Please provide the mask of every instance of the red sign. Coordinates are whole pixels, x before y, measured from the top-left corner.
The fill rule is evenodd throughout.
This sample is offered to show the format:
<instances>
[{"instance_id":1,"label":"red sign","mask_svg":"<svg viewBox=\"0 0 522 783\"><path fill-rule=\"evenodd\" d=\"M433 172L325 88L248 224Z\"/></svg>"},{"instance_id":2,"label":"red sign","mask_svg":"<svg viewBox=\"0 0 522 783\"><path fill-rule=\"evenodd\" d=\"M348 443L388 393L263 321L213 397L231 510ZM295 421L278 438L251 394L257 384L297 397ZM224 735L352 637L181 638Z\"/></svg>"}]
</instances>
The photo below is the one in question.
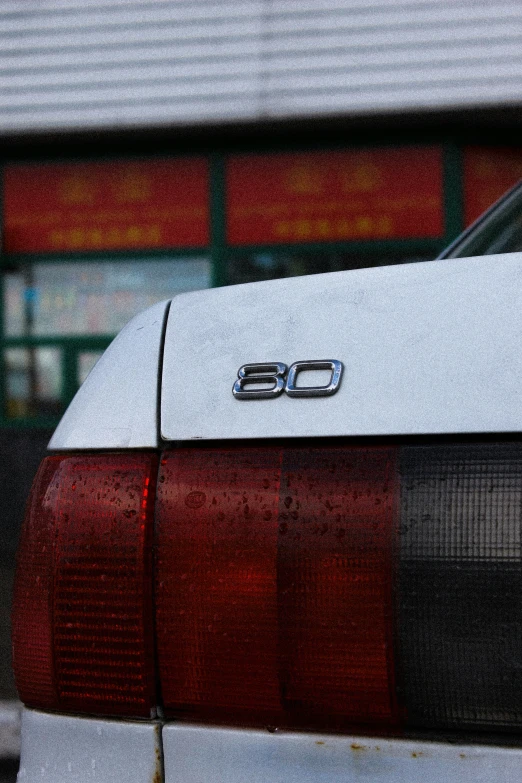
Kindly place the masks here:
<instances>
[{"instance_id":1,"label":"red sign","mask_svg":"<svg viewBox=\"0 0 522 783\"><path fill-rule=\"evenodd\" d=\"M444 234L442 149L437 147L411 147L407 148L232 156L228 159L226 174L227 240L233 245L421 237L438 237Z\"/></svg>"},{"instance_id":2,"label":"red sign","mask_svg":"<svg viewBox=\"0 0 522 783\"><path fill-rule=\"evenodd\" d=\"M464 150L464 191L465 219L466 225L470 224L477 218L522 177L522 148L503 148L469 147Z\"/></svg>"},{"instance_id":3,"label":"red sign","mask_svg":"<svg viewBox=\"0 0 522 783\"><path fill-rule=\"evenodd\" d=\"M10 253L57 252L161 248L201 247L209 244L209 183L208 162L203 158L192 157L181 159L26 165L7 166L4 173L4 251Z\"/></svg>"}]
</instances>

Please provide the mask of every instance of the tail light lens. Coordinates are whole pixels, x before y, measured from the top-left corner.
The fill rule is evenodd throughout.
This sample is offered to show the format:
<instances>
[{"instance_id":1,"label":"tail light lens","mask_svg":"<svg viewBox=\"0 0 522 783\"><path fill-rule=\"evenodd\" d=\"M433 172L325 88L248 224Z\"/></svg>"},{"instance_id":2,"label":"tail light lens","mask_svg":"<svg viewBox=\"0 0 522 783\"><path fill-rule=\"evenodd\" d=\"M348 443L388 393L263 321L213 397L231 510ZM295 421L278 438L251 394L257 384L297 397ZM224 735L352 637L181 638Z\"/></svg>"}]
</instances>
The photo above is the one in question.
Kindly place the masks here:
<instances>
[{"instance_id":1,"label":"tail light lens","mask_svg":"<svg viewBox=\"0 0 522 783\"><path fill-rule=\"evenodd\" d=\"M155 703L153 662L152 529L157 456L128 453L45 458L33 486L19 551L14 596L13 623L13 660L16 680L21 699L30 706L93 713L150 716Z\"/></svg>"},{"instance_id":2,"label":"tail light lens","mask_svg":"<svg viewBox=\"0 0 522 783\"><path fill-rule=\"evenodd\" d=\"M520 729L522 721L522 444L449 446L403 449L401 459L402 488L397 580L397 643L402 698L407 708L410 725L428 727Z\"/></svg>"},{"instance_id":3,"label":"tail light lens","mask_svg":"<svg viewBox=\"0 0 522 783\"><path fill-rule=\"evenodd\" d=\"M157 457L152 454L107 454L54 457L45 460L35 481L19 555L13 629L15 670L22 699L32 707L147 717L154 707L153 612L162 703L166 715L190 720L257 725L396 732L420 728L519 730L522 726L522 679L520 663L522 632L522 443L499 444L416 445L380 448L346 446L273 448L244 446L181 448L163 453L156 492ZM152 549L154 497L156 501L154 599Z\"/></svg>"},{"instance_id":4,"label":"tail light lens","mask_svg":"<svg viewBox=\"0 0 522 783\"><path fill-rule=\"evenodd\" d=\"M509 730L522 728L522 444L382 447L180 449L165 454L160 469L157 508L157 644L164 705L167 714L188 719L343 729L349 727L393 732L425 727Z\"/></svg>"},{"instance_id":5,"label":"tail light lens","mask_svg":"<svg viewBox=\"0 0 522 783\"><path fill-rule=\"evenodd\" d=\"M157 626L160 673L165 709L195 718L252 720L296 725L314 723L397 723L392 683L392 542L395 525L394 451L388 449L314 450L176 450L162 460L158 496Z\"/></svg>"}]
</instances>

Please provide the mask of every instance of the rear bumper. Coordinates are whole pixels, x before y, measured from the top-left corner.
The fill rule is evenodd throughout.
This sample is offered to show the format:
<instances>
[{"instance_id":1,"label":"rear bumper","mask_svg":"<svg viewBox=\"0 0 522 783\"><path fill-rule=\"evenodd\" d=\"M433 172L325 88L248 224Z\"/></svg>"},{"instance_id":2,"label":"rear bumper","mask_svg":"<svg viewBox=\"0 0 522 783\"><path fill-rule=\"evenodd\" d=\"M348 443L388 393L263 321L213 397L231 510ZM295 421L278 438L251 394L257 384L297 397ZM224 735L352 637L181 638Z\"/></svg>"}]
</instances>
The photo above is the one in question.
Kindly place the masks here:
<instances>
[{"instance_id":1,"label":"rear bumper","mask_svg":"<svg viewBox=\"0 0 522 783\"><path fill-rule=\"evenodd\" d=\"M61 783L92 780L98 783L196 783L339 783L494 783L513 783L522 780L522 749L399 740L386 740L302 733L212 728L171 723L161 727L159 723L82 718L25 710L22 722L22 750L19 783Z\"/></svg>"},{"instance_id":2,"label":"rear bumper","mask_svg":"<svg viewBox=\"0 0 522 783\"><path fill-rule=\"evenodd\" d=\"M458 745L439 743L372 739L353 737L283 732L270 733L261 731L220 729L171 724L163 728L163 742L166 783L397 783L511 783L522 780L522 749Z\"/></svg>"},{"instance_id":3,"label":"rear bumper","mask_svg":"<svg viewBox=\"0 0 522 783\"><path fill-rule=\"evenodd\" d=\"M33 710L24 710L22 718L22 747L18 783L47 783L91 781L98 783L162 783L161 730L158 723L83 718L50 714Z\"/></svg>"}]
</instances>

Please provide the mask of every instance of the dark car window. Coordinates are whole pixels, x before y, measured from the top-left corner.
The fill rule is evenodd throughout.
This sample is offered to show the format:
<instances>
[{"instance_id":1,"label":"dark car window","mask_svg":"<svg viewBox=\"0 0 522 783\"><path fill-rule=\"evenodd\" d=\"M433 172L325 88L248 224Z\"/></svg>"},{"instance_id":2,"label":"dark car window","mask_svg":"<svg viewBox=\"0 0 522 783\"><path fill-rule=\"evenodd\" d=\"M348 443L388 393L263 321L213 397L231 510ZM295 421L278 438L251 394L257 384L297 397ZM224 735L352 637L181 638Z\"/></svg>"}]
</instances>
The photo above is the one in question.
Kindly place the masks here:
<instances>
[{"instance_id":1,"label":"dark car window","mask_svg":"<svg viewBox=\"0 0 522 783\"><path fill-rule=\"evenodd\" d=\"M506 253L522 251L522 182L510 191L475 223L468 229L442 254L439 258L453 258Z\"/></svg>"}]
</instances>

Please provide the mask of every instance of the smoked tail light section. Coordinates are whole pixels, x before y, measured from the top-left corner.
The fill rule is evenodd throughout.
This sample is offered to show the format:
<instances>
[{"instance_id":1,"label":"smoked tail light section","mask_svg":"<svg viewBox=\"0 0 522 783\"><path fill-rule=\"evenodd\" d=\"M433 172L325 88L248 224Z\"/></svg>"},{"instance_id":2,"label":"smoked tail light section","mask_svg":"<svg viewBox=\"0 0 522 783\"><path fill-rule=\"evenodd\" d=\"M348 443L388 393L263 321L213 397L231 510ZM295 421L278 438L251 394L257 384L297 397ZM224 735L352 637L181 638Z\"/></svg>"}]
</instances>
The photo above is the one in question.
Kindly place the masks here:
<instances>
[{"instance_id":1,"label":"smoked tail light section","mask_svg":"<svg viewBox=\"0 0 522 783\"><path fill-rule=\"evenodd\" d=\"M48 457L42 462L33 486L19 548L13 605L13 659L16 682L22 702L30 706L65 711L150 717L155 705L155 686L153 656L152 547L154 499L158 460L156 454L129 452Z\"/></svg>"},{"instance_id":2,"label":"smoked tail light section","mask_svg":"<svg viewBox=\"0 0 522 783\"><path fill-rule=\"evenodd\" d=\"M398 675L402 699L407 708L408 726L432 729L451 729L519 731L522 726L522 443L500 444L462 444L405 448L401 450L401 491L396 614Z\"/></svg>"}]
</instances>

